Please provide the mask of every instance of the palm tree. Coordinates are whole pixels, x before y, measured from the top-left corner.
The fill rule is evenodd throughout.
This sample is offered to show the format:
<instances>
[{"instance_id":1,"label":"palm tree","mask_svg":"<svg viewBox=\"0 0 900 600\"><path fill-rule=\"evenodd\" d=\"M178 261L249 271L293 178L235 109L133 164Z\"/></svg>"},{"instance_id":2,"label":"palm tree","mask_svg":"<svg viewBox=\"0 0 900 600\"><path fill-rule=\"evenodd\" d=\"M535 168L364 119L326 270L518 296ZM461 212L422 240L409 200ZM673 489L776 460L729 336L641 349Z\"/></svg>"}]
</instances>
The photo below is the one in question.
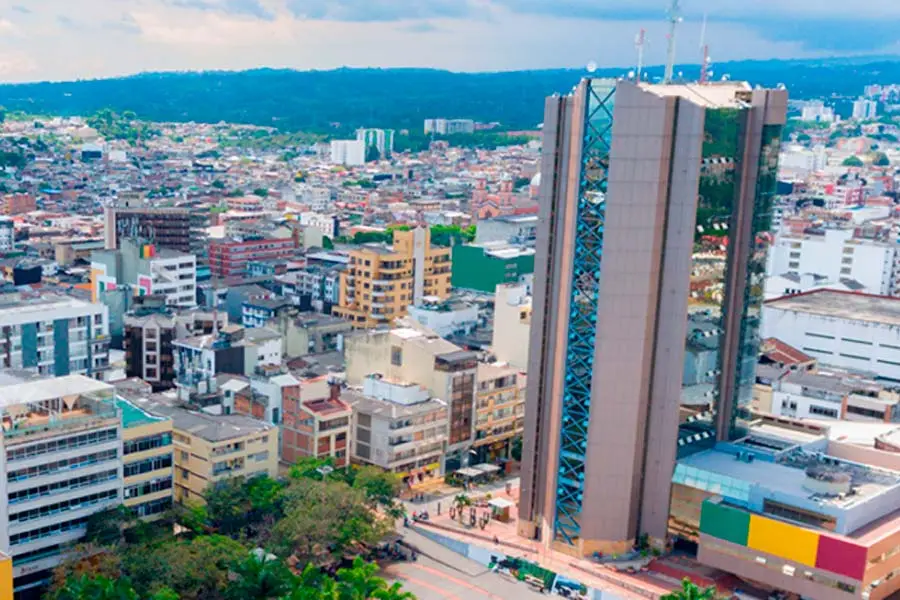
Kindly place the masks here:
<instances>
[{"instance_id":1,"label":"palm tree","mask_svg":"<svg viewBox=\"0 0 900 600\"><path fill-rule=\"evenodd\" d=\"M702 590L688 578L682 579L682 589L662 596L660 600L715 600L716 596L716 588L711 586Z\"/></svg>"},{"instance_id":2,"label":"palm tree","mask_svg":"<svg viewBox=\"0 0 900 600\"><path fill-rule=\"evenodd\" d=\"M337 600L337 584L333 579L323 574L309 562L296 580L293 589L289 595L285 597L285 600Z\"/></svg>"},{"instance_id":3,"label":"palm tree","mask_svg":"<svg viewBox=\"0 0 900 600\"><path fill-rule=\"evenodd\" d=\"M358 556L353 559L352 568L342 568L337 571L338 589L338 596L340 600L369 600L376 591L388 589L386 581L377 575L379 568L376 563L368 563Z\"/></svg>"},{"instance_id":4,"label":"palm tree","mask_svg":"<svg viewBox=\"0 0 900 600\"><path fill-rule=\"evenodd\" d=\"M371 597L376 600L416 600L416 596L411 592L403 590L402 585L398 582L394 582L389 588L377 590L372 593Z\"/></svg>"},{"instance_id":5,"label":"palm tree","mask_svg":"<svg viewBox=\"0 0 900 600\"><path fill-rule=\"evenodd\" d=\"M138 600L138 596L128 580L124 578L113 580L102 576L94 578L84 575L78 578L70 578L63 587L57 590L50 596L50 600Z\"/></svg>"},{"instance_id":6,"label":"palm tree","mask_svg":"<svg viewBox=\"0 0 900 600\"><path fill-rule=\"evenodd\" d=\"M280 599L292 591L295 578L288 568L276 558L262 554L252 555L234 565L231 570L235 580L228 586L225 596L230 600L269 600Z\"/></svg>"},{"instance_id":7,"label":"palm tree","mask_svg":"<svg viewBox=\"0 0 900 600\"><path fill-rule=\"evenodd\" d=\"M454 497L453 502L456 508L458 515L460 523L464 522L463 508L472 505L472 500L466 493L461 493Z\"/></svg>"}]
</instances>

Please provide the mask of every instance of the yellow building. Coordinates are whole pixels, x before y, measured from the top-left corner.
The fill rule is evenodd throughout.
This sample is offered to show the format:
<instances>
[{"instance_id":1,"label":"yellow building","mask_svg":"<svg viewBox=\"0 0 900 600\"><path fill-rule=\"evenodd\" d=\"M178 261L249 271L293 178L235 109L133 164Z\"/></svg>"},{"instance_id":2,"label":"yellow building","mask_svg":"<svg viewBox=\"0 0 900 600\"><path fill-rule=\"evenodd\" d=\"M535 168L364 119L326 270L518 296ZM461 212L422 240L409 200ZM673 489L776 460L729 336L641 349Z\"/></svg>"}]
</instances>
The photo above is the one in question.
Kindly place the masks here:
<instances>
[{"instance_id":1,"label":"yellow building","mask_svg":"<svg viewBox=\"0 0 900 600\"><path fill-rule=\"evenodd\" d=\"M176 408L170 414L173 420L175 456L174 497L176 502L205 503L203 493L209 485L226 479L240 476L248 478L264 474L274 478L278 476L278 431L277 426L242 415L212 415Z\"/></svg>"},{"instance_id":2,"label":"yellow building","mask_svg":"<svg viewBox=\"0 0 900 600\"><path fill-rule=\"evenodd\" d=\"M516 369L504 364L492 364L478 363L477 370L476 414L474 448L479 462L495 462L500 459L509 458L513 439L522 435L524 428L525 388L525 376Z\"/></svg>"},{"instance_id":3,"label":"yellow building","mask_svg":"<svg viewBox=\"0 0 900 600\"><path fill-rule=\"evenodd\" d=\"M348 267L341 275L339 305L332 310L334 314L349 321L359 328L368 328L406 315L408 306L421 301L426 295L443 299L449 297L451 272L451 248L432 246L430 232L428 228L417 228L409 231L393 231L393 248L374 244L363 246L351 252Z\"/></svg>"},{"instance_id":4,"label":"yellow building","mask_svg":"<svg viewBox=\"0 0 900 600\"><path fill-rule=\"evenodd\" d=\"M153 415L139 407L141 400L130 400L120 396L116 399L122 414L123 448L123 502L141 518L147 520L155 520L172 507L173 493L173 423L171 418Z\"/></svg>"},{"instance_id":5,"label":"yellow building","mask_svg":"<svg viewBox=\"0 0 900 600\"><path fill-rule=\"evenodd\" d=\"M0 553L0 599L5 600L11 600L13 597L13 574L12 561L11 557L1 552Z\"/></svg>"}]
</instances>

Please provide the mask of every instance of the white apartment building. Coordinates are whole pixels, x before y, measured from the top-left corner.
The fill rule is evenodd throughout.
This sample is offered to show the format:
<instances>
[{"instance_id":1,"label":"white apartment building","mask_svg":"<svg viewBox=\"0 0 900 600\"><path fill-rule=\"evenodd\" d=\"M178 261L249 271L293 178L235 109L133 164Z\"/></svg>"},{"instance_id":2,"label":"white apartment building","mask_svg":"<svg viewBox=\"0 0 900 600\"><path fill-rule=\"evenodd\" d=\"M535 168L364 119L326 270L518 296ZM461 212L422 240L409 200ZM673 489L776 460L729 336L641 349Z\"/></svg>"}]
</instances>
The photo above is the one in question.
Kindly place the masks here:
<instances>
[{"instance_id":1,"label":"white apartment building","mask_svg":"<svg viewBox=\"0 0 900 600\"><path fill-rule=\"evenodd\" d=\"M15 246L15 234L14 221L8 217L0 217L0 252L8 252L14 250Z\"/></svg>"},{"instance_id":2,"label":"white apartment building","mask_svg":"<svg viewBox=\"0 0 900 600\"><path fill-rule=\"evenodd\" d=\"M805 147L801 145L786 145L779 156L779 169L785 172L791 172L797 175L804 176L817 172L825 170L828 165L828 151L824 146L818 145L811 149Z\"/></svg>"},{"instance_id":3,"label":"white apartment building","mask_svg":"<svg viewBox=\"0 0 900 600\"><path fill-rule=\"evenodd\" d=\"M427 134L433 133L440 135L467 134L475 133L475 121L470 119L449 119L439 118L437 119L424 119L424 133Z\"/></svg>"},{"instance_id":4,"label":"white apartment building","mask_svg":"<svg viewBox=\"0 0 900 600\"><path fill-rule=\"evenodd\" d=\"M359 166L365 164L365 155L366 151L365 140L335 140L331 141L331 163L349 166Z\"/></svg>"},{"instance_id":5,"label":"white apartment building","mask_svg":"<svg viewBox=\"0 0 900 600\"><path fill-rule=\"evenodd\" d=\"M447 440L449 410L446 402L431 398L427 389L422 386L372 375L364 379L361 390L349 389L342 391L341 398L354 409L351 423L352 455L356 461L373 465L398 474L412 484L426 477L440 474Z\"/></svg>"},{"instance_id":6,"label":"white apartment building","mask_svg":"<svg viewBox=\"0 0 900 600\"><path fill-rule=\"evenodd\" d=\"M872 120L877 118L877 111L878 105L875 101L864 98L861 98L853 102L852 113L852 118L855 120Z\"/></svg>"},{"instance_id":7,"label":"white apartment building","mask_svg":"<svg viewBox=\"0 0 900 600\"><path fill-rule=\"evenodd\" d=\"M321 231L323 235L333 240L338 234L339 221L337 215L333 213L305 212L300 214L300 224L304 226L311 227Z\"/></svg>"},{"instance_id":8,"label":"white apartment building","mask_svg":"<svg viewBox=\"0 0 900 600\"><path fill-rule=\"evenodd\" d=\"M784 297L766 301L763 306L761 329L761 338L775 337L817 359L821 364L870 373L879 379L900 382L900 299L889 297L825 290L820 290L799 295Z\"/></svg>"},{"instance_id":9,"label":"white apartment building","mask_svg":"<svg viewBox=\"0 0 900 600\"><path fill-rule=\"evenodd\" d=\"M831 123L835 121L835 114L833 108L825 106L822 101L814 100L808 102L802 109L801 120L804 121Z\"/></svg>"},{"instance_id":10,"label":"white apartment building","mask_svg":"<svg viewBox=\"0 0 900 600\"><path fill-rule=\"evenodd\" d=\"M53 379L30 380L5 373L0 375L0 412L3 422L0 488L0 551L12 556L15 591L20 592L45 584L52 575L52 571L63 559L63 554L84 536L89 517L95 513L121 505L123 501L122 442L120 417L115 403L113 387L78 374Z\"/></svg>"},{"instance_id":11,"label":"white apartment building","mask_svg":"<svg viewBox=\"0 0 900 600\"><path fill-rule=\"evenodd\" d=\"M161 248L156 256L148 261L149 271L149 293L163 295L168 305L189 308L197 305L196 294L196 259L194 255L173 250ZM138 285L141 290L142 275L138 274ZM148 282L145 277L142 282Z\"/></svg>"},{"instance_id":12,"label":"white apartment building","mask_svg":"<svg viewBox=\"0 0 900 600\"><path fill-rule=\"evenodd\" d=\"M519 284L501 284L496 287L494 315L494 325L491 350L499 362L506 363L515 368L525 372L528 368L529 346L532 310L532 300L525 285Z\"/></svg>"},{"instance_id":13,"label":"white apartment building","mask_svg":"<svg viewBox=\"0 0 900 600\"><path fill-rule=\"evenodd\" d=\"M42 376L59 376L71 374L82 374L99 379L107 372L109 365L109 343L108 308L102 304L88 302L60 295L27 296L19 294L4 294L0 299L0 368L35 369Z\"/></svg>"},{"instance_id":14,"label":"white apartment building","mask_svg":"<svg viewBox=\"0 0 900 600\"><path fill-rule=\"evenodd\" d=\"M894 292L894 264L898 257L897 245L883 241L854 237L854 229L826 229L816 233L799 234L779 233L770 250L766 284L766 298L772 298L827 287L839 286L849 290L879 295L888 295Z\"/></svg>"},{"instance_id":15,"label":"white apartment building","mask_svg":"<svg viewBox=\"0 0 900 600\"><path fill-rule=\"evenodd\" d=\"M313 186L303 184L295 189L295 193L299 201L309 206L312 211L317 212L324 212L332 205L332 192L330 188Z\"/></svg>"}]
</instances>

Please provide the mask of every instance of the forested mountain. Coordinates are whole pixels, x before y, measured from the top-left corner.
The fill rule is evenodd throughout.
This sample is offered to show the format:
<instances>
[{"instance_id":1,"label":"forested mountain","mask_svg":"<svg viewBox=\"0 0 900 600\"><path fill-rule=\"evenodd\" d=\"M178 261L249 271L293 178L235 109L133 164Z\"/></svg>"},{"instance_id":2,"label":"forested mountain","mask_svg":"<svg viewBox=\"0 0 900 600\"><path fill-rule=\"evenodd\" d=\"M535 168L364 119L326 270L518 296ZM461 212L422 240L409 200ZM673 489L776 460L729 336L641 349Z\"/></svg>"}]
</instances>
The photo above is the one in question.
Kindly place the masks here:
<instances>
[{"instance_id":1,"label":"forested mountain","mask_svg":"<svg viewBox=\"0 0 900 600\"><path fill-rule=\"evenodd\" d=\"M253 71L145 74L122 78L71 82L0 85L0 106L33 114L90 115L103 108L135 112L140 118L161 121L231 122L273 126L286 130L329 132L337 122L344 129L359 126L420 129L424 117L470 118L485 122L499 121L506 129L532 129L542 120L543 98L553 93L566 93L586 73L582 70L553 70L486 73L460 73L421 69L341 69L329 71L299 71L262 69ZM860 95L865 84L900 82L900 58L871 58L804 61L743 61L715 65L716 77L724 75L766 86L786 84L794 98ZM686 79L697 79L697 65L676 68ZM595 76L622 76L627 71L622 69L600 69ZM661 76L660 66L648 69L651 78Z\"/></svg>"}]
</instances>

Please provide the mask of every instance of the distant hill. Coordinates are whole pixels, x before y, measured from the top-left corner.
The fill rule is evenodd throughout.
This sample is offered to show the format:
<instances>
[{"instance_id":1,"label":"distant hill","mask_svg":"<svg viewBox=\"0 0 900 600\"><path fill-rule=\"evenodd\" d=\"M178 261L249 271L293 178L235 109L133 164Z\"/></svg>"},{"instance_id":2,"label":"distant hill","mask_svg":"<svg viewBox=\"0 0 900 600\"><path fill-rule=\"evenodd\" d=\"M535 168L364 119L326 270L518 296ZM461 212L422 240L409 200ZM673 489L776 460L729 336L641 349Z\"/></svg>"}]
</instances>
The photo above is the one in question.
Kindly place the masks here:
<instances>
[{"instance_id":1,"label":"distant hill","mask_svg":"<svg viewBox=\"0 0 900 600\"><path fill-rule=\"evenodd\" d=\"M262 69L241 72L153 73L122 78L68 82L0 85L0 104L10 110L21 110L33 114L89 115L103 108L134 111L142 118L159 121L231 122L273 126L286 130L329 131L332 123L339 122L344 130L359 126L421 129L423 119L432 117L469 118L485 122L499 121L508 129L530 129L542 120L543 98L554 93L566 93L586 74L583 70L551 70L484 73L460 73L422 69L340 69L328 71L301 71ZM765 86L787 85L793 98L858 96L866 84L900 82L900 57L871 57L867 58L796 61L740 61L715 65L716 78L725 74ZM687 79L697 79L698 71L696 64L676 68ZM627 71L622 69L600 69L594 76L623 76ZM648 69L651 78L662 75L661 66Z\"/></svg>"}]
</instances>

